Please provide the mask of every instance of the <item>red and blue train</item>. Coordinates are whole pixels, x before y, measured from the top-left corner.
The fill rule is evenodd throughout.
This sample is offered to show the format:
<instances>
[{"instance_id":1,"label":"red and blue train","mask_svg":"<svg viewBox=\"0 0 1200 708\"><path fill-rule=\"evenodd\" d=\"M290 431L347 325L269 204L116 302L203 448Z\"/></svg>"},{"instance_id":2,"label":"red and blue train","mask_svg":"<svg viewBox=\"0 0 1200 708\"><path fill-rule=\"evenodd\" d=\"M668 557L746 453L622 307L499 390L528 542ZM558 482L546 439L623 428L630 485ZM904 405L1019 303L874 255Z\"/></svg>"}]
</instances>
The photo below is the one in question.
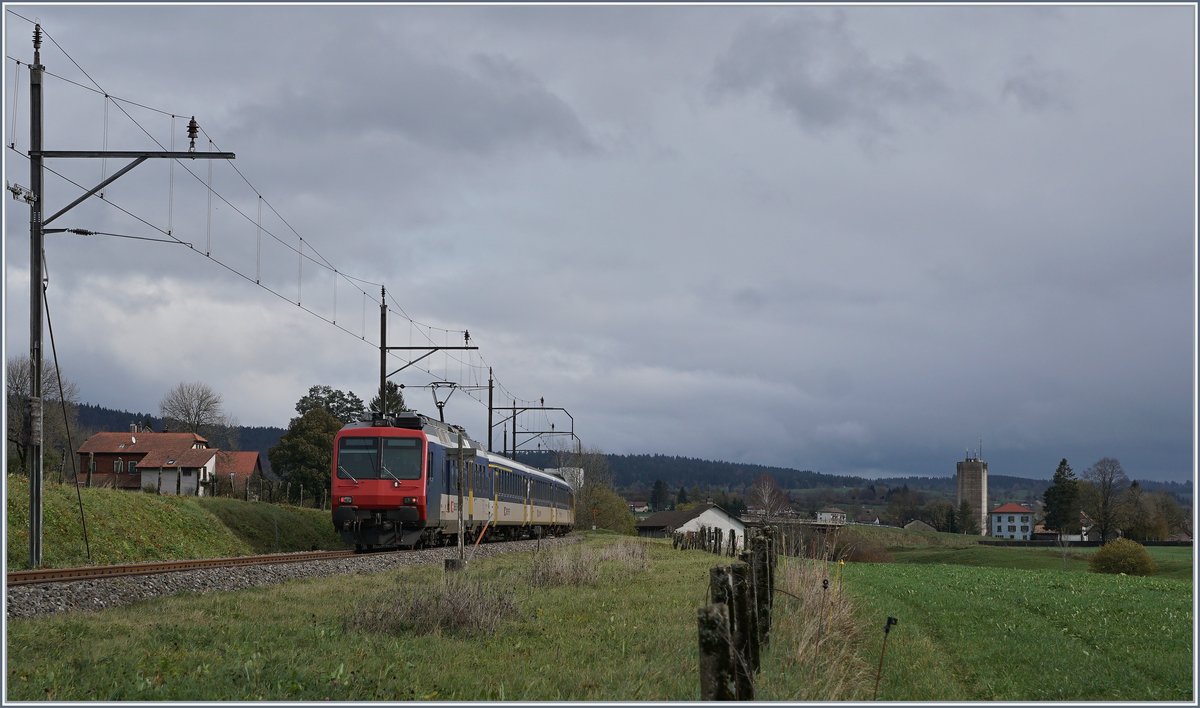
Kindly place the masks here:
<instances>
[{"instance_id":1,"label":"red and blue train","mask_svg":"<svg viewBox=\"0 0 1200 708\"><path fill-rule=\"evenodd\" d=\"M334 438L331 490L333 525L347 543L359 551L396 547L424 547L457 543L461 515L465 538L472 543L480 536L510 540L568 533L574 525L574 491L563 478L490 452L469 437L463 429L408 410L387 419L346 424ZM460 489L460 448L462 464Z\"/></svg>"}]
</instances>

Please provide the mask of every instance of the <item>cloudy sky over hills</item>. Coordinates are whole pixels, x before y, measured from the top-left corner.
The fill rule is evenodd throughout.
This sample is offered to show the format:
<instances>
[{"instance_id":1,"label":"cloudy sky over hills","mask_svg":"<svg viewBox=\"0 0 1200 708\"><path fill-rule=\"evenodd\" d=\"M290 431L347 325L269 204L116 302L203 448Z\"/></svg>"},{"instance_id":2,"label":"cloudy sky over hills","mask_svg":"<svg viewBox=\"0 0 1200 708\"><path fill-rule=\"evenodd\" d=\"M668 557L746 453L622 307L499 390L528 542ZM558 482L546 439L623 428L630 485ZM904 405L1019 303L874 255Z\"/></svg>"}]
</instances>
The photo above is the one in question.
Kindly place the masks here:
<instances>
[{"instance_id":1,"label":"cloudy sky over hills","mask_svg":"<svg viewBox=\"0 0 1200 708\"><path fill-rule=\"evenodd\" d=\"M143 164L55 224L191 244L59 235L48 236L49 301L62 367L87 402L149 412L178 381L208 382L243 425L286 425L297 399L318 382L371 397L378 382L378 284L388 287L390 345L459 344L467 328L479 353L437 353L394 378L414 388L439 379L480 386L493 366L507 406L513 397L568 408L583 444L610 452L674 454L854 474L950 475L966 449L982 445L992 473L1048 478L1064 456L1080 471L1103 456L1118 457L1133 478L1187 479L1195 468L1195 7L743 7L73 6L5 5L5 178L28 187L30 21L45 26L46 149L186 149L185 124L193 114L204 131L196 149L235 151L235 162L209 165L203 161ZM28 208L9 199L5 208L5 345L8 358L28 352ZM55 210L104 178L126 161L48 160L46 209ZM486 390L452 395L446 417L486 438ZM409 388L409 403L436 416L430 390ZM536 430L570 421L529 415L520 427Z\"/></svg>"}]
</instances>

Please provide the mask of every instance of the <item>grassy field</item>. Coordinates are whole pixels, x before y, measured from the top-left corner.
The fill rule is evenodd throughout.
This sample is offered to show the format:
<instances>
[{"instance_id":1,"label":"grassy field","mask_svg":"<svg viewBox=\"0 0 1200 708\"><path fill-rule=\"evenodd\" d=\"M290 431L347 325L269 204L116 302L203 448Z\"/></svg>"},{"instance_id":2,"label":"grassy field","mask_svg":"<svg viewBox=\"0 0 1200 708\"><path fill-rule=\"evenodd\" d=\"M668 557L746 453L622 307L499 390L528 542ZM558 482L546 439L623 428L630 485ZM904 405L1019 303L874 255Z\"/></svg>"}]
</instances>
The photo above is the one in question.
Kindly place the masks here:
<instances>
[{"instance_id":1,"label":"grassy field","mask_svg":"<svg viewBox=\"0 0 1200 708\"><path fill-rule=\"evenodd\" d=\"M850 564L844 567L844 581L863 618L876 624L870 652L877 658L882 646L884 617L894 616L900 619L889 638L880 700L936 700L1091 701L1193 700L1192 583L1180 580L1071 572L925 563Z\"/></svg>"},{"instance_id":2,"label":"grassy field","mask_svg":"<svg viewBox=\"0 0 1200 708\"><path fill-rule=\"evenodd\" d=\"M907 548L890 550L896 563L917 564L943 564L1033 570L1049 570L1081 572L1088 572L1088 559L1098 549L1094 547L1067 549L1065 561L1063 551L1055 549L989 546L977 545L969 547L956 549L932 548ZM1155 577L1182 580L1191 580L1193 573L1193 549L1188 547L1147 547L1159 568Z\"/></svg>"},{"instance_id":3,"label":"grassy field","mask_svg":"<svg viewBox=\"0 0 1200 708\"><path fill-rule=\"evenodd\" d=\"M9 700L420 700L675 701L698 699L695 612L705 601L709 567L726 561L698 551L674 551L665 542L640 543L601 532L553 562L570 571L557 580L545 581L548 555L513 554L475 563L465 575L487 601L480 607L447 604L441 567L308 581L239 592L176 596L107 611L8 622L8 677ZM901 701L1032 700L1186 700L1192 698L1192 548L1149 548L1161 571L1151 579L1086 573L1091 548L1052 549L981 546L976 537L854 525L839 542L884 547L896 562L835 565L792 559L780 561L786 594L776 597L776 629L756 685L758 700L870 700L886 616L901 621L890 635L879 699ZM341 547L324 512L226 499L168 497L93 489L82 491L94 562L103 563ZM86 564L74 488L48 484L45 491L45 558L49 567ZM24 568L28 542L28 489L21 477L8 477L8 568ZM397 614L401 598L461 619L480 609L486 621L498 622L495 636L413 624ZM818 589L825 577L834 580L830 594Z\"/></svg>"},{"instance_id":4,"label":"grassy field","mask_svg":"<svg viewBox=\"0 0 1200 708\"><path fill-rule=\"evenodd\" d=\"M400 572L337 577L229 593L175 596L97 613L10 621L7 628L9 700L190 700L681 701L698 699L695 610L705 603L708 569L726 560L698 551L673 551L669 545L588 532L582 543L555 555L523 553L476 561L465 575L478 591L465 604L454 596L439 566L416 566ZM1187 580L1096 575L1053 567L1034 569L929 562L840 565L781 558L781 586L800 599L780 594L776 601L776 626L755 686L759 701L870 700L887 615L900 620L890 635L879 699L899 701L1032 700L1184 700L1192 697L1192 584ZM473 616L497 623L495 635L473 633L453 625ZM825 577L854 602L842 606L818 588ZM1038 549L981 549L1009 552L1010 563ZM963 552L948 545L936 551L952 558Z\"/></svg>"},{"instance_id":5,"label":"grassy field","mask_svg":"<svg viewBox=\"0 0 1200 708\"><path fill-rule=\"evenodd\" d=\"M496 701L501 700L694 700L699 697L696 648L696 611L705 601L708 573L716 558L697 551L674 551L665 543L644 543L593 533L582 546L592 552L575 565L594 572L584 584L533 584L535 557L525 552L476 561L467 574L493 590L485 595L504 600L500 586L516 588L511 599L515 609L492 637L441 627L424 634L435 611L422 612L416 626L403 626L392 611L413 597L437 595L445 582L440 566L418 566L395 572L290 583L263 589L198 596L178 596L98 613L10 621L8 627L8 699L18 700L376 700ZM816 677L796 668L780 669L789 654L782 649L766 659L771 679L762 681L761 698L778 700L803 694ZM635 545L641 552L609 553L605 548ZM781 629L775 644L787 646L786 630ZM459 608L452 616L469 616L473 608Z\"/></svg>"},{"instance_id":6,"label":"grassy field","mask_svg":"<svg viewBox=\"0 0 1200 708\"><path fill-rule=\"evenodd\" d=\"M95 488L80 489L93 564L232 556L267 552L341 548L343 544L333 531L328 512L312 509L203 497L174 497ZM68 567L88 564L78 501L73 485L46 484L43 489L43 567ZM6 560L8 569L22 569L28 564L29 524L29 493L27 480L20 476L7 476L7 537Z\"/></svg>"}]
</instances>

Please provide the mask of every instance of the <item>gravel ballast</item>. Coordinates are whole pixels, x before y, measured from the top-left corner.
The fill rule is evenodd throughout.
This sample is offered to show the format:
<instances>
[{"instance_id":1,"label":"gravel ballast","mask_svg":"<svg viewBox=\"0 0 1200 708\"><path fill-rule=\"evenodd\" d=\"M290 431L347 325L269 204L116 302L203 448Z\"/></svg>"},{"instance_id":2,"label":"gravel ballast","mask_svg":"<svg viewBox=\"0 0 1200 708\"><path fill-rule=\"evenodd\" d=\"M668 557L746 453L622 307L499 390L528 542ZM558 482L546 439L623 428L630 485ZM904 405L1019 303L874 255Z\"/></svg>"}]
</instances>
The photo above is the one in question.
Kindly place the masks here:
<instances>
[{"instance_id":1,"label":"gravel ballast","mask_svg":"<svg viewBox=\"0 0 1200 708\"><path fill-rule=\"evenodd\" d=\"M340 575L384 572L408 565L443 563L443 558L457 558L458 548L451 547L391 553L364 554L348 558L223 568L211 568L136 576L126 576L92 580L7 587L7 618L31 617L62 612L94 611L125 605L160 596L182 593L203 593L235 590L269 585L301 579ZM537 540L482 544L474 549L467 548L467 559L477 559L511 552L529 552L537 548ZM542 549L577 542L577 537L542 539Z\"/></svg>"}]
</instances>

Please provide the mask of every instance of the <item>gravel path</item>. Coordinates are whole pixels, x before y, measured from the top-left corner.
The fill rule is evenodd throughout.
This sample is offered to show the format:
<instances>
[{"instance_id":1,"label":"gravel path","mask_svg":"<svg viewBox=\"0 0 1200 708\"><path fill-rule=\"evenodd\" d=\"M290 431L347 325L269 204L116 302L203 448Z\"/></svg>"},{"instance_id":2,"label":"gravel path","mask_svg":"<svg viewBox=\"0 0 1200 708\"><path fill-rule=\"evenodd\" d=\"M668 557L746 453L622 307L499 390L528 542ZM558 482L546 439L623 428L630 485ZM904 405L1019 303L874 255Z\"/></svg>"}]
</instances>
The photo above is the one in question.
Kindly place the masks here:
<instances>
[{"instance_id":1,"label":"gravel path","mask_svg":"<svg viewBox=\"0 0 1200 708\"><path fill-rule=\"evenodd\" d=\"M93 611L130 604L154 597L179 593L225 591L275 584L298 579L341 575L385 572L406 565L442 563L442 559L457 557L457 548L451 547L397 553L367 554L343 559L181 571L151 575L118 577L95 580L9 587L7 591L7 618L30 617L62 612ZM507 553L533 550L538 542L530 541L481 544L475 550L474 559ZM580 539L569 536L565 538L542 539L543 548L575 543ZM466 557L473 557L469 548Z\"/></svg>"}]
</instances>

